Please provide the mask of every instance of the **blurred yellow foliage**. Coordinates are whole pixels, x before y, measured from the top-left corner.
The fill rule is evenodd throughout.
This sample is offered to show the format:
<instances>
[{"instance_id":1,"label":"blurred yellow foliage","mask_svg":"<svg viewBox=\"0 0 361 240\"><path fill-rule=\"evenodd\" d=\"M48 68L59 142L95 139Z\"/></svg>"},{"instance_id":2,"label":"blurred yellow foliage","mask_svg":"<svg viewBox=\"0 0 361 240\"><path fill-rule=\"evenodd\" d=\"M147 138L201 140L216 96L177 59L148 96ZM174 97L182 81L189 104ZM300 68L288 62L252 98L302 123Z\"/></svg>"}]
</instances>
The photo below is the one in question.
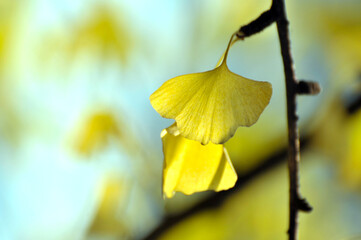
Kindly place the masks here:
<instances>
[{"instance_id":1,"label":"blurred yellow foliage","mask_svg":"<svg viewBox=\"0 0 361 240\"><path fill-rule=\"evenodd\" d=\"M243 189L240 193L234 195L229 199L218 209L204 211L182 222L168 231L160 238L161 240L172 239L185 239L189 240L204 239L212 240L227 239L256 239L258 240L283 239L286 223L286 203L287 199L286 182L283 180L286 179L285 172L277 171L278 176L270 177L270 174L264 175L259 179ZM206 238L201 237L206 236Z\"/></svg>"},{"instance_id":2,"label":"blurred yellow foliage","mask_svg":"<svg viewBox=\"0 0 361 240\"><path fill-rule=\"evenodd\" d=\"M23 127L21 121L22 120L18 112L14 109L12 95L13 90L9 91L12 83L9 79L9 75L11 67L10 66L14 61L14 53L18 45L15 44L14 33L19 28L18 19L20 10L22 6L18 1L2 0L0 3L0 129L1 135L5 136L9 142L15 143L18 139Z\"/></svg>"},{"instance_id":3,"label":"blurred yellow foliage","mask_svg":"<svg viewBox=\"0 0 361 240\"><path fill-rule=\"evenodd\" d=\"M250 128L239 128L233 138L228 141L225 145L229 151L233 163L238 173L245 173L258 166L263 161L287 146L287 133L285 128L279 129L276 124L274 124L277 117L273 116L266 116L262 121L262 123L256 124Z\"/></svg>"},{"instance_id":4,"label":"blurred yellow foliage","mask_svg":"<svg viewBox=\"0 0 361 240\"><path fill-rule=\"evenodd\" d=\"M9 57L10 51L14 46L14 45L11 38L13 37L12 34L13 30L17 27L17 22L15 21L17 16L17 11L19 7L19 3L16 1L1 1L0 4L0 73L2 74L5 66ZM0 77L0 81L2 80Z\"/></svg>"},{"instance_id":5,"label":"blurred yellow foliage","mask_svg":"<svg viewBox=\"0 0 361 240\"><path fill-rule=\"evenodd\" d=\"M347 185L358 188L361 184L361 112L359 109L356 113L350 114L347 113L345 107L339 101L334 101L330 103L329 107L320 112L316 125L317 127L312 140L312 144L315 149L320 150L325 154L338 163L342 178Z\"/></svg>"},{"instance_id":6,"label":"blurred yellow foliage","mask_svg":"<svg viewBox=\"0 0 361 240\"><path fill-rule=\"evenodd\" d=\"M73 53L85 47L93 47L99 48L100 52L106 57L113 55L117 56L123 63L126 63L128 54L132 46L132 41L129 30L127 28L127 24L124 19L120 19L125 22L120 22L118 17L122 15L117 12L117 13L109 7L102 5L95 7L94 14L88 22L76 29L68 52Z\"/></svg>"},{"instance_id":7,"label":"blurred yellow foliage","mask_svg":"<svg viewBox=\"0 0 361 240\"><path fill-rule=\"evenodd\" d=\"M355 115L351 116L348 122L346 130L348 137L348 141L346 146L348 146L346 155L342 162L342 172L344 177L348 182L350 184L358 188L361 186L361 111L359 110Z\"/></svg>"},{"instance_id":8,"label":"blurred yellow foliage","mask_svg":"<svg viewBox=\"0 0 361 240\"><path fill-rule=\"evenodd\" d=\"M323 31L321 36L324 40L323 43L327 47L326 52L328 58L336 67L332 68L336 77L334 80L337 85L348 83L354 79L360 73L361 67L361 49L360 45L361 39L361 26L360 9L357 4L361 7L360 3L355 3L354 5L342 4L337 5L333 4L323 6L323 11L317 11L317 24L315 25L320 27L316 29Z\"/></svg>"},{"instance_id":9,"label":"blurred yellow foliage","mask_svg":"<svg viewBox=\"0 0 361 240\"><path fill-rule=\"evenodd\" d=\"M81 128L77 138L75 142L76 143L75 147L78 152L85 155L89 155L94 151L100 150L105 147L108 142L110 137L114 137L119 138L123 135L119 128L116 120L112 113L105 112L101 112L93 115L87 120Z\"/></svg>"},{"instance_id":10,"label":"blurred yellow foliage","mask_svg":"<svg viewBox=\"0 0 361 240\"><path fill-rule=\"evenodd\" d=\"M348 139L346 127L347 121L347 115L346 111L344 107L340 102L339 98L331 100L331 102L324 105L325 106L322 110L318 112L318 118L313 121L313 126L312 126L315 130L313 134L312 142L312 146L324 154L328 156L332 159L342 163L346 153L347 153Z\"/></svg>"},{"instance_id":11,"label":"blurred yellow foliage","mask_svg":"<svg viewBox=\"0 0 361 240\"><path fill-rule=\"evenodd\" d=\"M201 240L205 239L210 240L230 239L227 223L223 220L218 212L210 211L207 211L200 213L195 217L194 217L181 222L178 226L173 228L169 231L162 235L158 240L185 240L183 239L192 240Z\"/></svg>"},{"instance_id":12,"label":"blurred yellow foliage","mask_svg":"<svg viewBox=\"0 0 361 240\"><path fill-rule=\"evenodd\" d=\"M10 27L7 21L6 20L4 24L4 20L1 19L0 24L0 73L3 70L5 57L4 58L5 52L8 46L8 42L9 30Z\"/></svg>"},{"instance_id":13,"label":"blurred yellow foliage","mask_svg":"<svg viewBox=\"0 0 361 240\"><path fill-rule=\"evenodd\" d=\"M97 6L93 6L93 10L90 11L90 16L85 21L76 23L69 30L68 36L54 35L50 35L44 39L43 50L41 56L43 61L47 62L49 57L53 55L55 51L61 51L67 58L74 59L77 53L78 53L82 50L86 50L102 60L113 57L118 60L123 64L127 64L129 59L129 54L133 49L135 39L132 36L133 32L128 27L129 25L126 19L123 19L123 15L105 4L102 4Z\"/></svg>"},{"instance_id":14,"label":"blurred yellow foliage","mask_svg":"<svg viewBox=\"0 0 361 240\"><path fill-rule=\"evenodd\" d=\"M242 25L246 24L251 21L255 19L264 11L269 8L271 3L269 1L265 0L241 1L234 1L230 0L228 1L222 1L222 6L224 10L222 12L222 17L220 22L219 29L223 34L225 30L229 32L240 27ZM229 21L230 18L233 21Z\"/></svg>"},{"instance_id":15,"label":"blurred yellow foliage","mask_svg":"<svg viewBox=\"0 0 361 240\"><path fill-rule=\"evenodd\" d=\"M198 18L194 18L194 42L199 43L195 46L198 48L214 48L216 42L218 46L220 40L224 39L223 37L237 29L242 25L251 21L261 14L265 10L269 8L270 2L266 0L240 1L225 0L224 1L208 3L209 2L196 2L200 5L197 14ZM212 25L212 29L208 27ZM232 18L232 21L228 20ZM197 52L197 49L193 50Z\"/></svg>"},{"instance_id":16,"label":"blurred yellow foliage","mask_svg":"<svg viewBox=\"0 0 361 240\"><path fill-rule=\"evenodd\" d=\"M129 229L126 223L122 217L122 211L126 205L125 199L127 195L126 188L123 184L121 180L122 179L114 178L108 178L105 182L104 190L103 190L100 204L94 219L91 225L89 230L89 234L97 234L105 236L120 236L128 234Z\"/></svg>"},{"instance_id":17,"label":"blurred yellow foliage","mask_svg":"<svg viewBox=\"0 0 361 240\"><path fill-rule=\"evenodd\" d=\"M237 179L237 175L233 167L226 150L223 146L210 143L207 145L202 145L198 142L184 138L180 134L175 125L172 125L171 127L162 131L161 135L163 143L164 160L163 179L163 191L166 197L171 198L176 191L181 192L188 195L197 192L209 190L219 191L228 189L234 186Z\"/></svg>"}]
</instances>

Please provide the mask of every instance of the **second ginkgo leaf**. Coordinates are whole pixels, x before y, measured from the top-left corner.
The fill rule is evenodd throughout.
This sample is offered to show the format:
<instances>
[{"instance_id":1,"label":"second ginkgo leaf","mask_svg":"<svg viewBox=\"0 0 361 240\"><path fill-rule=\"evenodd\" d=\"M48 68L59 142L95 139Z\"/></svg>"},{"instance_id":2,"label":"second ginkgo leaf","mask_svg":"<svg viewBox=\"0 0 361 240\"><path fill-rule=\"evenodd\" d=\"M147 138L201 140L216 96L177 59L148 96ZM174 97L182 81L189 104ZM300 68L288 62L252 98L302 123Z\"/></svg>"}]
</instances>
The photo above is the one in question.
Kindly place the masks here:
<instances>
[{"instance_id":1,"label":"second ginkgo leaf","mask_svg":"<svg viewBox=\"0 0 361 240\"><path fill-rule=\"evenodd\" d=\"M161 132L161 136L163 144L164 161L163 176L163 193L165 197L170 198L177 192L181 192L187 195L208 190L220 191L229 189L233 187L237 180L237 176L229 157L227 151L223 145L218 145L210 143L205 146L195 141L184 138L180 135L176 125L174 124Z\"/></svg>"}]
</instances>

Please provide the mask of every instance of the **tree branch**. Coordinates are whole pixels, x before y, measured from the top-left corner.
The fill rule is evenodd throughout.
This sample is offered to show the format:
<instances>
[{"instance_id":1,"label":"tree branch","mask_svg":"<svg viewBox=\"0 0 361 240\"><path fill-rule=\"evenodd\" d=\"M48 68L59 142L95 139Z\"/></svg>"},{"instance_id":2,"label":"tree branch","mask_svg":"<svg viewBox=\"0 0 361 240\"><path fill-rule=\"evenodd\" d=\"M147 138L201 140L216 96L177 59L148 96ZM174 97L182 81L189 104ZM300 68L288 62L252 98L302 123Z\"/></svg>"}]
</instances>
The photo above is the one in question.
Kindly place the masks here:
<instances>
[{"instance_id":1,"label":"tree branch","mask_svg":"<svg viewBox=\"0 0 361 240\"><path fill-rule=\"evenodd\" d=\"M298 240L298 213L300 210L309 212L313 209L307 202L306 200L300 197L299 186L299 173L300 151L300 147L298 127L297 125L298 117L296 113L296 98L299 91L299 84L296 79L293 67L293 62L290 48L289 31L288 27L289 23L286 14L284 0L273 0L273 5L279 16L277 23L277 27L283 62L286 86L287 108L288 136L289 145L288 152L288 160L289 182L290 186L289 193L289 228L288 230L289 240Z\"/></svg>"},{"instance_id":2,"label":"tree branch","mask_svg":"<svg viewBox=\"0 0 361 240\"><path fill-rule=\"evenodd\" d=\"M267 11L260 15L257 19L246 25L241 27L237 35L240 38L248 37L261 31L272 24L272 23L276 21L284 69L286 87L287 107L288 137L289 146L288 147L288 164L290 191L289 210L289 228L288 230L289 240L297 240L298 236L298 212L301 211L310 212L312 208L305 199L301 197L299 190L299 171L300 153L299 132L297 124L298 118L296 111L296 98L298 94L305 94L314 95L320 92L320 87L317 82L302 81L298 82L295 77L290 46L288 22L284 0L273 0L271 8Z\"/></svg>"},{"instance_id":3,"label":"tree branch","mask_svg":"<svg viewBox=\"0 0 361 240\"><path fill-rule=\"evenodd\" d=\"M272 5L270 9L261 14L258 18L246 25L242 26L239 30L236 35L240 38L248 37L255 34L260 32L269 26L274 22L277 20L278 16L273 5Z\"/></svg>"}]
</instances>

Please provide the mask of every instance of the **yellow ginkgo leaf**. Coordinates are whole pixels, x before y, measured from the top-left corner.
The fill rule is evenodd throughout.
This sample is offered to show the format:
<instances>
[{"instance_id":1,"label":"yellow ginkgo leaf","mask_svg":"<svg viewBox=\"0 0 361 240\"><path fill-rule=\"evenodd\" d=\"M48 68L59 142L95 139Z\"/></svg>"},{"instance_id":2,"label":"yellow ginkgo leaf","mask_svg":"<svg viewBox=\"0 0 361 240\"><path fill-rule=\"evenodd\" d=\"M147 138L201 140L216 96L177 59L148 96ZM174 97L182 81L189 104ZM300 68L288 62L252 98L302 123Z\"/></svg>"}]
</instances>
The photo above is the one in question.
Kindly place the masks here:
<instances>
[{"instance_id":1,"label":"yellow ginkgo leaf","mask_svg":"<svg viewBox=\"0 0 361 240\"><path fill-rule=\"evenodd\" d=\"M176 125L172 126L162 131L161 136L163 144L164 159L163 180L163 192L166 197L171 198L175 192L181 192L187 195L202 191L211 190L219 191L228 189L233 187L237 179L237 175L233 167L226 150L223 145L218 145L210 143L204 146L198 142L184 138L180 135Z\"/></svg>"},{"instance_id":2,"label":"yellow ginkgo leaf","mask_svg":"<svg viewBox=\"0 0 361 240\"><path fill-rule=\"evenodd\" d=\"M179 76L169 80L166 82L150 96L150 100L153 107L162 117L175 119L181 135L189 139L201 142L203 144L208 144L210 140L212 143L219 144L226 142L229 138L233 136L236 130L240 126L250 126L255 123L269 102L272 94L272 87L270 83L251 80L238 75L229 70L226 63L227 53L232 42L232 38L228 45L223 61L220 66L210 71Z\"/></svg>"}]
</instances>

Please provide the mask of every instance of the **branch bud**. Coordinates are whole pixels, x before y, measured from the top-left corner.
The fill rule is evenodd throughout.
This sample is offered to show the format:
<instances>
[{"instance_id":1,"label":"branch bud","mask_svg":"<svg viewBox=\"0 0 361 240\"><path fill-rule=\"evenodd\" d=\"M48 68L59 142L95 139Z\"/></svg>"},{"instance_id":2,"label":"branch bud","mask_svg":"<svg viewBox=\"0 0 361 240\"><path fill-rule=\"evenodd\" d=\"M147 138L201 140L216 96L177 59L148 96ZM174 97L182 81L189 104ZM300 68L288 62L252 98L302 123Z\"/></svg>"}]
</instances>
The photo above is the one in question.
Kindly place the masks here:
<instances>
[{"instance_id":1,"label":"branch bud","mask_svg":"<svg viewBox=\"0 0 361 240\"><path fill-rule=\"evenodd\" d=\"M307 212L311 212L313 208L312 207L307 201L305 198L298 198L297 201L297 207L300 211Z\"/></svg>"},{"instance_id":2,"label":"branch bud","mask_svg":"<svg viewBox=\"0 0 361 240\"><path fill-rule=\"evenodd\" d=\"M302 80L297 83L297 93L301 95L305 94L310 95L317 95L319 92L320 94L321 89L320 85L317 82L309 81Z\"/></svg>"}]
</instances>

